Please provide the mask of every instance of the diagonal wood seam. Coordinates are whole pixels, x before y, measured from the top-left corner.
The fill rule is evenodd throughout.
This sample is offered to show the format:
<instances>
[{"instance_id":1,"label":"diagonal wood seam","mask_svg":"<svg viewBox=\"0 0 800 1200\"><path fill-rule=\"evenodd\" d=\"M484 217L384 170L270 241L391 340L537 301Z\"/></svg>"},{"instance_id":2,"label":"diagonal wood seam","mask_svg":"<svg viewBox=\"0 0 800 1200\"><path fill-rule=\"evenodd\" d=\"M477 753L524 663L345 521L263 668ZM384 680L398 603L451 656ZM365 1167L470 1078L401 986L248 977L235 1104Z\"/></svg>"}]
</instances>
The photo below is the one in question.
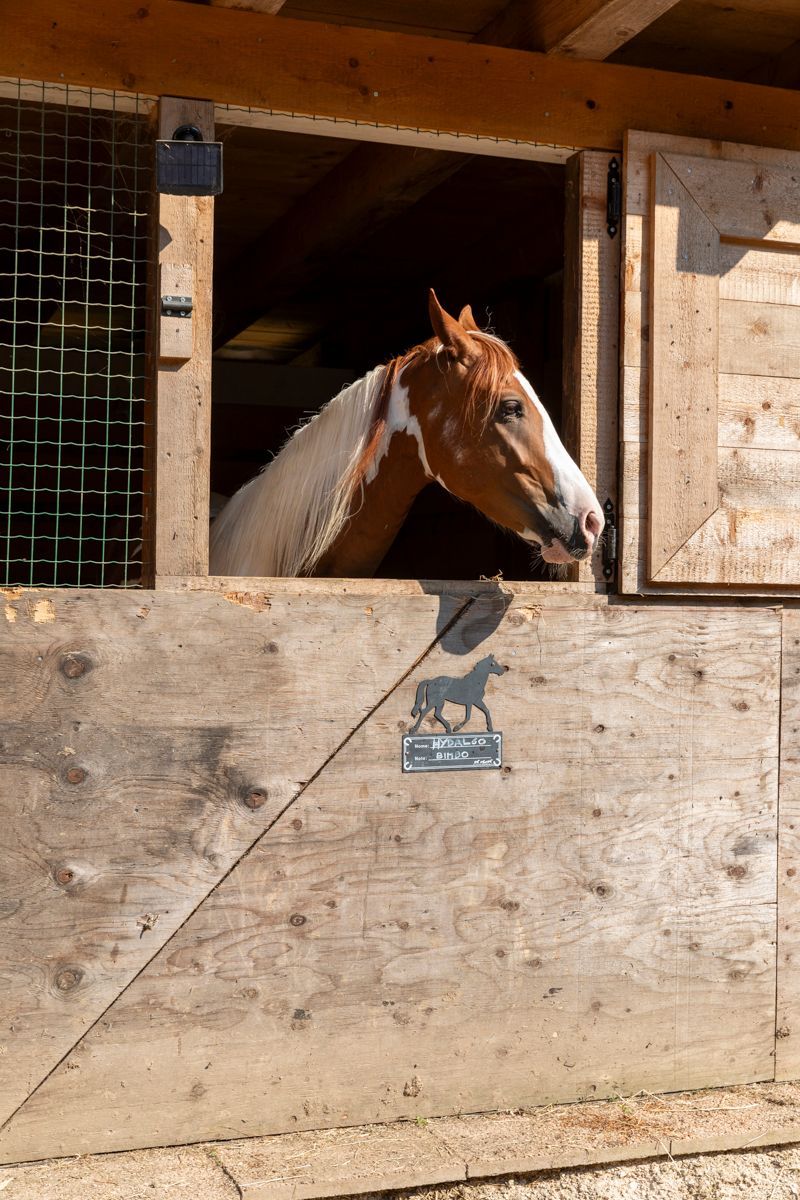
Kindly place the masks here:
<instances>
[{"instance_id":1,"label":"diagonal wood seam","mask_svg":"<svg viewBox=\"0 0 800 1200\"><path fill-rule=\"evenodd\" d=\"M703 207L685 180L678 175L667 154L657 150L652 158L658 158L673 177L677 186L687 194L697 209L713 228L721 240L722 235L716 223ZM681 544L674 549L655 571L651 570L650 579L656 583L671 561L682 552L687 545L719 510L719 487L717 483L717 502L715 507L685 539ZM651 257L650 299L649 304L651 314L650 345L654 344L655 306L654 297L656 248L655 243L655 204L652 208L653 231ZM650 464L649 468L650 480L649 488L650 520L654 509L652 470L652 455L656 449L652 435L650 441ZM649 386L650 394L649 415L651 430L653 423L653 373L651 364ZM651 188L655 189L655 170L653 165ZM713 423L716 431L718 427L718 413L715 413Z\"/></svg>"},{"instance_id":2,"label":"diagonal wood seam","mask_svg":"<svg viewBox=\"0 0 800 1200\"><path fill-rule=\"evenodd\" d=\"M433 651L477 601L474 595L467 598L431 641L346 735L296 792L276 814L266 827L242 852L230 866L201 897L167 939L154 948L153 952L88 1026L84 1030L0 1125L1 1134L69 1057L80 1043L85 1040L149 967L155 958L169 946L201 907L225 882L228 878L264 839L281 819L314 783L361 729Z\"/></svg>"}]
</instances>

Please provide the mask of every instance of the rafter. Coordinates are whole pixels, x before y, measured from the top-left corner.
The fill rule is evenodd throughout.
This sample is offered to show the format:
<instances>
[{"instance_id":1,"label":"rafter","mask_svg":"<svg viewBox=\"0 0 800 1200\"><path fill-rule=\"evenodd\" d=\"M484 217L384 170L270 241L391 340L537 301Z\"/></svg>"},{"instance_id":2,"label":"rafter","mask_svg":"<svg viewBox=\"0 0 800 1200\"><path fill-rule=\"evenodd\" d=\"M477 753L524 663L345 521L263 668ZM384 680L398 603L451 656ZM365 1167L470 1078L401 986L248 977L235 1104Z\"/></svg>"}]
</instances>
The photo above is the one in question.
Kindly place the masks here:
<instances>
[{"instance_id":1,"label":"rafter","mask_svg":"<svg viewBox=\"0 0 800 1200\"><path fill-rule=\"evenodd\" d=\"M279 12L287 0L208 0L212 6L273 15Z\"/></svg>"},{"instance_id":2,"label":"rafter","mask_svg":"<svg viewBox=\"0 0 800 1200\"><path fill-rule=\"evenodd\" d=\"M679 0L513 0L478 36L478 40L486 43L528 49L550 54L597 61L605 59L672 8Z\"/></svg>"}]
</instances>

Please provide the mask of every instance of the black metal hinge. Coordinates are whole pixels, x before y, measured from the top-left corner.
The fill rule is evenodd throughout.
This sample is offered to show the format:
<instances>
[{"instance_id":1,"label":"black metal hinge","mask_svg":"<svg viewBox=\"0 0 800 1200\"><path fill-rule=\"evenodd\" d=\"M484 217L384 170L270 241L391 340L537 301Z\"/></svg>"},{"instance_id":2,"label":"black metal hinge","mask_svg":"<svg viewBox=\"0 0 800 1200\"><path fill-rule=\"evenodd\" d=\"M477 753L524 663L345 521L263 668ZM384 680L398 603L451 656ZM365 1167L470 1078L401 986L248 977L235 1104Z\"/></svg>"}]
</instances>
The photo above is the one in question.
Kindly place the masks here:
<instances>
[{"instance_id":1,"label":"black metal hinge","mask_svg":"<svg viewBox=\"0 0 800 1200\"><path fill-rule=\"evenodd\" d=\"M610 498L605 501L603 508L605 519L605 528L602 545L602 568L603 576L606 581L610 582L615 578L617 563L617 528L615 508Z\"/></svg>"},{"instance_id":2,"label":"black metal hinge","mask_svg":"<svg viewBox=\"0 0 800 1200\"><path fill-rule=\"evenodd\" d=\"M619 162L615 156L609 163L607 179L607 230L610 237L615 237L618 231L621 220L621 182Z\"/></svg>"}]
</instances>

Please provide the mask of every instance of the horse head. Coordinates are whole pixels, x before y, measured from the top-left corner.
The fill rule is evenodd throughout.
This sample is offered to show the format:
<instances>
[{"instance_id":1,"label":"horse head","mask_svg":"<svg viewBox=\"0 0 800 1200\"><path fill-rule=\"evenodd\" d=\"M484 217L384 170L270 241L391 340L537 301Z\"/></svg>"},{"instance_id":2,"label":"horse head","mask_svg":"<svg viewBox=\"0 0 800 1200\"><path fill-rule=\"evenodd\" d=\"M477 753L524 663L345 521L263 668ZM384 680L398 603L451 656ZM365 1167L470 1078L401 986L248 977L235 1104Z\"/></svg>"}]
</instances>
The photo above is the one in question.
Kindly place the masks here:
<instances>
[{"instance_id":1,"label":"horse head","mask_svg":"<svg viewBox=\"0 0 800 1200\"><path fill-rule=\"evenodd\" d=\"M420 449L427 474L456 496L474 505L487 517L540 548L543 559L550 563L566 563L587 557L594 551L605 522L596 496L558 437L552 422L507 344L479 329L468 306L457 320L443 309L431 289L428 310L436 339L425 347L428 352L410 359L402 374L402 384L407 388L410 419L418 423Z\"/></svg>"},{"instance_id":2,"label":"horse head","mask_svg":"<svg viewBox=\"0 0 800 1200\"><path fill-rule=\"evenodd\" d=\"M480 663L487 668L489 674L500 675L506 672L508 668L498 663L493 655L489 655Z\"/></svg>"}]
</instances>

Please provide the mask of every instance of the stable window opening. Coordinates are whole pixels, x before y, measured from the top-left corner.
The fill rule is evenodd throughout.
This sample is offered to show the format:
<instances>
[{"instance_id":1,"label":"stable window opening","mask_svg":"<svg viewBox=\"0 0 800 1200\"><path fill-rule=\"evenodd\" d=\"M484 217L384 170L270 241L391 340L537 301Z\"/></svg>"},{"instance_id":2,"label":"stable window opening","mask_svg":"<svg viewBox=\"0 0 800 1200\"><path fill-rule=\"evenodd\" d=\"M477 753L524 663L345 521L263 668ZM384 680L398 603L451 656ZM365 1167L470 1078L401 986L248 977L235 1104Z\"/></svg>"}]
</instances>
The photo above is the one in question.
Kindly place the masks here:
<instances>
[{"instance_id":1,"label":"stable window opening","mask_svg":"<svg viewBox=\"0 0 800 1200\"><path fill-rule=\"evenodd\" d=\"M469 155L435 149L382 145L291 132L241 127L221 127L225 158L225 190L215 207L214 328L211 488L213 516L280 451L290 433L348 385L433 336L428 310L429 287L451 314L469 305L477 323L508 343L559 433L562 429L565 168L562 163ZM385 578L546 580L554 574L531 546L434 482L421 487L393 541L368 575ZM291 470L304 469L298 454ZM267 573L250 569L236 573L255 575Z\"/></svg>"}]
</instances>

